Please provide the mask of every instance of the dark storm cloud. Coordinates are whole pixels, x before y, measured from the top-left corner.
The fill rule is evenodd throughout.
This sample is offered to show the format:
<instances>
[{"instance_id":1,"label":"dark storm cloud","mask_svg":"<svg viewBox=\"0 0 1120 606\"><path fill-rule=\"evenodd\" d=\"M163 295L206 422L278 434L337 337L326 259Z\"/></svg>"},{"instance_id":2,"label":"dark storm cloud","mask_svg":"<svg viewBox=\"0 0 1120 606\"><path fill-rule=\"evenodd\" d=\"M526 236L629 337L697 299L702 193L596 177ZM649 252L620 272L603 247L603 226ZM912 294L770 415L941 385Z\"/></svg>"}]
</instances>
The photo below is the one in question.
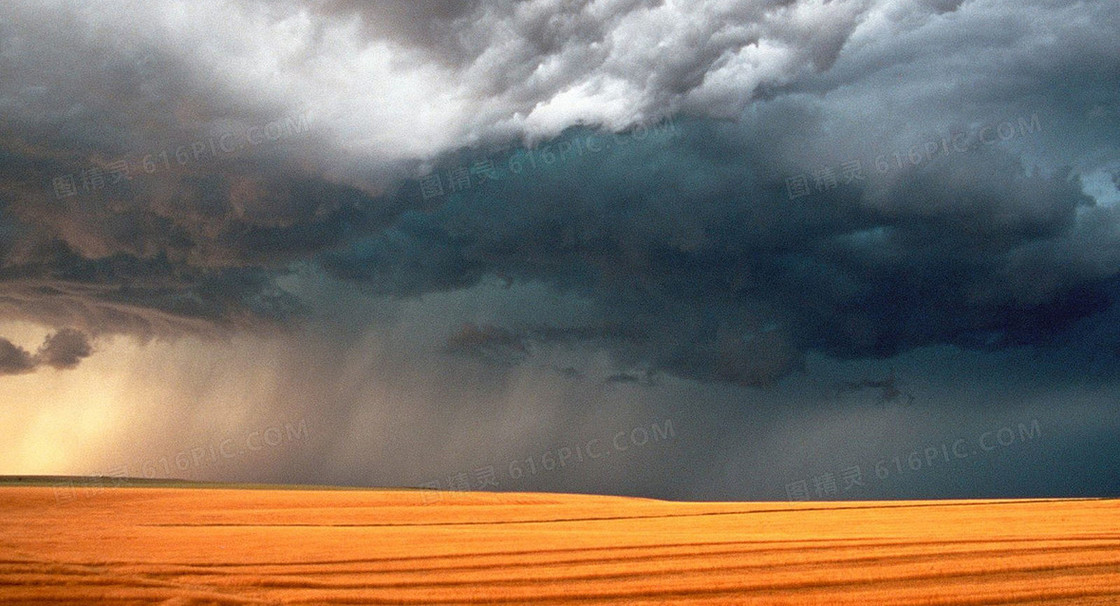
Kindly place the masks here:
<instances>
[{"instance_id":1,"label":"dark storm cloud","mask_svg":"<svg viewBox=\"0 0 1120 606\"><path fill-rule=\"evenodd\" d=\"M93 347L88 336L81 331L70 328L64 328L47 336L35 355L5 339L0 338L0 375L25 374L45 366L60 370L72 369L78 366L82 360L93 353Z\"/></svg>"},{"instance_id":2,"label":"dark storm cloud","mask_svg":"<svg viewBox=\"0 0 1120 606\"><path fill-rule=\"evenodd\" d=\"M84 333L73 329L63 329L54 334L48 335L38 352L37 356L41 364L57 369L70 369L76 367L81 360L89 356L93 350L88 338Z\"/></svg>"},{"instance_id":3,"label":"dark storm cloud","mask_svg":"<svg viewBox=\"0 0 1120 606\"><path fill-rule=\"evenodd\" d=\"M94 332L128 332L148 336L278 324L295 318L299 305L273 282L290 262L333 245L351 231L366 232L395 214L387 199L375 200L376 187L361 181L343 183L327 174L313 155L322 149L322 135L303 112L280 113L282 105L239 99L211 83L205 70L167 45L152 29L128 26L110 5L90 6L88 12L60 4L14 3L0 13L0 108L0 306L7 316L58 325L81 325Z\"/></svg>"},{"instance_id":4,"label":"dark storm cloud","mask_svg":"<svg viewBox=\"0 0 1120 606\"><path fill-rule=\"evenodd\" d=\"M515 362L525 358L528 352L523 337L509 330L489 325L466 324L448 338L448 350L453 353L465 353L505 363Z\"/></svg>"},{"instance_id":5,"label":"dark storm cloud","mask_svg":"<svg viewBox=\"0 0 1120 606\"><path fill-rule=\"evenodd\" d=\"M1110 305L1120 256L1114 211L1081 194L1078 175L1116 158L1117 92L1116 16L1103 7L1027 3L1013 12L992 2L714 2L685 7L670 2L480 2L300 3L202 2L184 14L150 5L72 7L64 3L14 3L2 14L0 188L5 315L98 331L218 330L292 321L301 307L275 280L292 264L314 258L325 271L381 295L406 297L469 287L490 275L509 283L543 283L596 301L599 315L582 323L494 321L474 332L449 335L449 348L517 359L532 342L600 342L627 364L704 380L768 386L801 365L812 349L843 357L885 356L935 342L990 348L1046 342L1072 323ZM428 200L401 172L430 164L441 178L481 157L495 159L504 178ZM513 174L500 144L557 135L552 150L597 136L605 152L569 154L554 165ZM225 152L222 141L253 142L249 129L311 112L311 134ZM1038 117L1039 125L989 145L982 126ZM677 127L648 138L609 135L674 113ZM132 178L113 184L89 181L92 168L107 178L118 158L130 159ZM932 153L925 145L960 132L969 150ZM867 178L843 179L837 169L858 159ZM77 195L59 195L57 177L73 176ZM791 196L790 178L801 177L811 195Z\"/></svg>"},{"instance_id":6,"label":"dark storm cloud","mask_svg":"<svg viewBox=\"0 0 1120 606\"><path fill-rule=\"evenodd\" d=\"M591 137L610 150L566 158L554 167L531 175L506 173L505 178L452 196L436 212L408 214L384 235L325 258L324 266L338 275L400 292L415 293L467 287L489 274L516 281L543 281L603 302L607 321L628 327L624 334L598 334L622 354L688 377L766 386L801 365L805 351L815 348L840 357L886 356L934 342L989 347L1044 342L1074 321L1103 309L1111 298L1116 259L1092 239L1107 231L1115 214L1095 208L1068 173L1030 173L1008 152L987 149L949 156L884 179L835 189L804 200L789 200L781 164L765 154L771 141L743 135L736 126L688 123L654 143L573 130L552 147ZM507 326L469 333L477 347L549 340L577 331L585 339L597 333L593 326L527 327L516 340ZM796 119L779 110L767 115L768 123ZM461 333L450 340L457 348L465 338Z\"/></svg>"},{"instance_id":7,"label":"dark storm cloud","mask_svg":"<svg viewBox=\"0 0 1120 606\"><path fill-rule=\"evenodd\" d=\"M552 134L575 122L601 122L617 128L688 105L706 113L733 114L759 82L784 82L808 65L827 66L857 22L862 3L803 4L739 2L693 11L645 2L565 3L549 1L512 4L503 2L328 3L312 9L299 3L203 3L213 11L177 12L157 5L97 3L76 7L63 2L12 2L0 16L0 155L0 203L4 211L0 250L8 277L5 302L17 317L74 322L84 313L103 330L153 330L247 318L283 316L253 299L276 300L268 275L292 262L377 230L417 203L414 196L394 194L393 162L416 161L472 141ZM378 285L379 291L402 295L429 288L428 271L452 276L450 285L476 279L486 264L467 266L453 256L454 243L430 243L416 274ZM399 105L409 91L451 84L466 101L427 126L421 114L388 115L375 108ZM261 147L253 140L252 127L305 120L307 106L326 107L322 130ZM352 63L335 42L344 38L358 51L386 41L401 67L378 73L377 61ZM382 102L354 84L374 76L388 77ZM425 139L425 128L445 129L435 146L391 145ZM286 68L257 73L254 66L281 53L286 57ZM385 144L371 149L352 140L371 136ZM359 35L346 29L354 17L362 24ZM325 106L323 92L347 104ZM354 165L364 165L368 178L355 178Z\"/></svg>"},{"instance_id":8,"label":"dark storm cloud","mask_svg":"<svg viewBox=\"0 0 1120 606\"><path fill-rule=\"evenodd\" d=\"M251 267L197 268L169 261L164 254L145 260L121 253L92 261L76 254L63 244L54 243L25 254L29 259L0 269L4 289L0 293L0 309L7 317L58 325L75 325L94 333L126 333L144 337L190 333L217 336L229 330L275 329L302 314L302 306L294 297L273 284L274 273Z\"/></svg>"},{"instance_id":9,"label":"dark storm cloud","mask_svg":"<svg viewBox=\"0 0 1120 606\"><path fill-rule=\"evenodd\" d=\"M501 180L442 195L443 206L430 213L410 213L384 234L327 257L323 265L335 274L410 294L468 286L491 274L505 280L545 282L602 302L607 321L631 326L630 338L605 340L623 359L640 360L684 377L766 386L802 365L806 351L816 350L844 358L891 356L920 346L945 343L985 349L1053 343L1063 331L1109 307L1117 295L1120 254L1116 210L1083 194L1078 174L1117 159L1116 143L1103 135L1120 127L1104 108L1116 109L1120 53L1107 33L1117 17L1100 11L1093 27L1067 25L1072 8L1032 6L1013 17L989 3L945 3L918 21L899 6L886 5L829 72L804 78L752 106L738 125L682 120L676 136L620 139L589 129L574 129L535 152L532 170L527 155L481 151L450 159L434 173L446 182L455 169L484 157L505 171ZM546 323L536 327L497 326L492 331L515 331L530 342L559 329ZM844 180L839 168L855 160L863 175ZM1060 33L1057 39L1033 36L1031 22ZM791 195L791 180L801 177L809 195ZM946 69L968 58L968 72ZM917 53L924 43L946 52ZM879 39L876 27L893 35ZM1006 65L1009 49L1018 61ZM1055 97L1056 89L1078 91Z\"/></svg>"},{"instance_id":10,"label":"dark storm cloud","mask_svg":"<svg viewBox=\"0 0 1120 606\"><path fill-rule=\"evenodd\" d=\"M36 364L30 353L22 348L15 345L6 339L0 338L0 376L4 375L21 374L33 371Z\"/></svg>"},{"instance_id":11,"label":"dark storm cloud","mask_svg":"<svg viewBox=\"0 0 1120 606\"><path fill-rule=\"evenodd\" d=\"M1120 53L1106 32L1115 18L1102 12L1094 28L1067 26L1068 9L1029 8L1013 18L991 4L971 3L959 12L913 24L888 6L879 25L896 38L855 37L850 59L756 103L739 125L684 121L680 136L667 141L616 140L595 131L576 129L549 143L555 165L529 170L527 157L490 153L505 172L504 180L446 195L446 204L433 213L408 215L388 233L327 258L325 268L406 293L470 286L488 273L506 280L545 281L603 302L611 320L647 329L641 337L614 340L617 351L685 376L753 385L768 384L801 365L811 348L840 357L889 356L919 346L944 343L983 348L1049 344L1069 326L1108 307L1117 295L1118 245L1117 212L1083 194L1076 171L1117 156L1116 143L1102 134L1118 130L1083 118L1118 106L1116 84ZM834 180L852 159L867 175L821 189L819 170L828 167ZM480 152L440 166L438 178L487 154ZM1029 21L1062 32L1058 40L1029 35ZM790 179L801 176L812 193L791 197ZM899 109L870 114L858 105L870 101ZM944 69L968 56L968 74ZM525 338L543 339L546 329L521 330ZM1002 59L1010 48L1021 60L1010 68ZM573 151L592 139L603 152ZM915 54L922 42L945 53ZM965 76L975 88L953 86ZM948 2L933 12L962 8Z\"/></svg>"}]
</instances>

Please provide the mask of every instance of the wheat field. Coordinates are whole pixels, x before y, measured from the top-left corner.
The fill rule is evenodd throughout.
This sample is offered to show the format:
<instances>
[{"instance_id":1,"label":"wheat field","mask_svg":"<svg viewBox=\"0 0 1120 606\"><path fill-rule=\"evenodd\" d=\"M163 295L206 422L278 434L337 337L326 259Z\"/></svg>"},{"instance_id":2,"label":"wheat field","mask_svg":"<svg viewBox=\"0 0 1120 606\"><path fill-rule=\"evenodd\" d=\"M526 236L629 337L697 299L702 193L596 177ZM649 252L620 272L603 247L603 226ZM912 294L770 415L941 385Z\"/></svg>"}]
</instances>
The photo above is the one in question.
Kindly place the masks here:
<instances>
[{"instance_id":1,"label":"wheat field","mask_svg":"<svg viewBox=\"0 0 1120 606\"><path fill-rule=\"evenodd\" d=\"M1089 499L906 502L688 503L604 496L512 493L433 493L413 490L310 490L224 488L121 487L82 492L63 500L51 486L2 486L0 492L0 603L6 604L694 604L1120 604L1120 500Z\"/></svg>"}]
</instances>

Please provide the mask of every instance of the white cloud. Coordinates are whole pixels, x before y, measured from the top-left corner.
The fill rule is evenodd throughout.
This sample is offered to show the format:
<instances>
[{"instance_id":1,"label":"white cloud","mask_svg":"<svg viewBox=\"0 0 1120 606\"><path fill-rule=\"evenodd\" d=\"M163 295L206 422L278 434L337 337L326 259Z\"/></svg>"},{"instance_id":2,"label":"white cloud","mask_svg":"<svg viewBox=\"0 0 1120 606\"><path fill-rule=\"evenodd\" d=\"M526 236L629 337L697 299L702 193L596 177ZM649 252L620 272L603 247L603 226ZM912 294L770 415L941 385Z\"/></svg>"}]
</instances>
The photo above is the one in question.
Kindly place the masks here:
<instances>
[{"instance_id":1,"label":"white cloud","mask_svg":"<svg viewBox=\"0 0 1120 606\"><path fill-rule=\"evenodd\" d=\"M547 137L580 122L618 130L681 110L717 116L736 115L759 85L785 82L799 73L826 65L856 26L867 2L808 0L790 5L742 0L655 3L632 0L565 2L546 0L480 2L469 13L418 15L391 4L317 9L306 3L271 3L200 0L192 2L131 3L95 2L83 8L81 17L96 36L115 45L152 44L181 61L201 79L241 103L289 112L307 112L313 122L334 132L337 145L365 162L378 163L429 158L456 147L497 139ZM421 40L400 33L405 30L445 32L439 40ZM412 20L394 28L381 25L380 19L401 18L401 10ZM57 10L75 10L60 3Z\"/></svg>"}]
</instances>

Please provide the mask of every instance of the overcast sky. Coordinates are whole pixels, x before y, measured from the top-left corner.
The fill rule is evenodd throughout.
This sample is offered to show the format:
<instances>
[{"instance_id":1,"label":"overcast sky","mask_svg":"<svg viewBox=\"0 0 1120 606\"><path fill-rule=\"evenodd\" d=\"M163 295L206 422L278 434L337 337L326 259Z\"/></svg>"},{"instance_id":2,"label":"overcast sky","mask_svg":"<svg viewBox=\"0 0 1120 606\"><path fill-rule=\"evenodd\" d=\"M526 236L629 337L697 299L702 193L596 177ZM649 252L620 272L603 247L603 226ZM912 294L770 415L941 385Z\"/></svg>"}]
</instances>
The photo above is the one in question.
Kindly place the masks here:
<instances>
[{"instance_id":1,"label":"overcast sky","mask_svg":"<svg viewBox=\"0 0 1120 606\"><path fill-rule=\"evenodd\" d=\"M0 425L0 474L157 474L191 479L594 492L688 499L843 499L1120 494L1120 15L1112 2L900 0L673 0L95 1L8 0L0 8Z\"/></svg>"}]
</instances>

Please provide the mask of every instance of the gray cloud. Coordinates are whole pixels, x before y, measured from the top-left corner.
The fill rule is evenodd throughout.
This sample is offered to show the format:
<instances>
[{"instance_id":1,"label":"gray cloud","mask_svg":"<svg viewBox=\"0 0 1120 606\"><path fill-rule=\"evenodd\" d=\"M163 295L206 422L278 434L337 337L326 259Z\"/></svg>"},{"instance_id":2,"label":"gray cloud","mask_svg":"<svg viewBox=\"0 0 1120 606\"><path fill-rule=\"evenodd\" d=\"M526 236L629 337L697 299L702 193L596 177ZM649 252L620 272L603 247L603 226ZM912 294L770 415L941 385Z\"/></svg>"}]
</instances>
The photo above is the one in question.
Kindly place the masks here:
<instances>
[{"instance_id":1,"label":"gray cloud","mask_svg":"<svg viewBox=\"0 0 1120 606\"><path fill-rule=\"evenodd\" d=\"M622 357L693 378L767 386L802 365L805 352L815 349L839 356L885 356L933 342L993 346L1043 342L1061 328L1108 305L1117 265L1113 213L1080 193L1076 170L1092 169L1067 153L1068 148L1115 155L1115 144L1083 128L1079 147L1038 148L1091 109L1117 101L1105 80L1118 71L1107 35L1109 15L1075 37L1064 10L1033 4L1007 28L993 28L1003 12L990 3L800 2L707 4L691 8L641 2L569 3L538 0L523 3L327 4L307 12L298 4L211 3L220 15L184 24L158 5L133 5L146 28L133 28L108 4L77 13L64 4L14 4L4 18L5 107L3 193L8 228L1 233L8 315L92 330L154 334L228 326L278 325L296 319L301 305L275 281L294 263L315 259L327 271L383 295L406 296L471 286L490 275L574 289L601 303L603 316L586 325L499 327L545 340L624 325L625 338L609 332L595 337ZM437 176L472 155L511 159L490 145L451 155L463 145L561 134L554 148L582 137L602 137L614 149L429 202L400 174L434 158ZM251 68L234 81L200 37L204 26L242 29L223 50L225 63L258 59L285 42L296 45L270 84ZM787 178L856 160L871 174L886 156L895 164L888 173L790 200ZM461 99L437 115L409 106L409 123L376 108L428 87L435 79ZM588 124L617 130L677 112L694 115L672 139L617 141ZM283 123L278 111L305 117L320 130L271 145L245 145L252 124ZM1012 120L1042 114L1041 127L999 146L980 145L975 120ZM947 131L967 131L973 152L939 154L914 166L896 160ZM1064 35L1044 65L1030 60L1049 43L1022 27L1031 21L1051 24ZM107 173L116 158L130 160L130 180L89 186L90 168ZM945 68L963 56L985 88L952 87L963 74ZM354 78L379 74L395 85L359 94ZM61 197L50 187L63 175L75 177L79 195ZM1049 95L1060 76L1084 94L1058 100ZM63 28L83 33L40 49ZM239 141L236 152L215 152L213 142ZM868 115L869 98L896 108ZM365 60L340 64L340 53L362 53ZM398 57L397 68L381 68L376 57ZM1093 72L1076 67L1087 54L1095 58ZM323 93L336 101L324 114ZM996 60L1012 52L1013 68Z\"/></svg>"},{"instance_id":2,"label":"gray cloud","mask_svg":"<svg viewBox=\"0 0 1120 606\"><path fill-rule=\"evenodd\" d=\"M996 3L930 3L923 8L894 3L875 3L830 69L768 88L735 125L690 120L677 140L623 144L594 130L576 128L549 142L553 158L567 148L567 158L543 169L506 172L506 180L447 195L435 212L405 215L391 230L323 258L328 272L391 292L412 294L470 286L490 275L575 290L602 303L607 322L628 324L639 338L607 341L617 353L692 378L766 386L801 366L805 352L815 350L842 357L888 357L918 346L946 343L987 349L1052 343L1063 331L1111 306L1117 292L1117 212L1084 194L1078 175L1116 161L1118 149L1103 133L1115 130L1116 87L1120 53L1107 33L1116 16L1099 12L1090 27L1070 24L1076 9L1037 4L1010 18ZM435 173L440 178L482 156L508 167L516 156L484 149L448 159ZM554 327L546 321L525 334L594 329L593 325ZM576 154L580 141L595 137L610 152ZM842 183L841 167L856 161L864 176ZM801 177L811 195L792 198L788 179ZM1033 36L1030 24L1049 23L1059 38ZM1072 88L1079 94L1055 96L1052 91Z\"/></svg>"},{"instance_id":3,"label":"gray cloud","mask_svg":"<svg viewBox=\"0 0 1120 606\"><path fill-rule=\"evenodd\" d=\"M38 363L57 369L71 369L76 367L81 360L92 354L93 348L86 334L73 329L62 329L57 332L47 336L37 354Z\"/></svg>"},{"instance_id":4,"label":"gray cloud","mask_svg":"<svg viewBox=\"0 0 1120 606\"><path fill-rule=\"evenodd\" d=\"M145 15L122 21L112 5L89 6L89 14L62 3L15 2L0 13L0 68L6 75L0 85L3 120L0 130L0 307L7 316L59 326L75 325L96 333L125 332L146 336L191 333L216 334L228 328L274 327L298 315L298 303L274 283L290 263L332 245L350 231L369 231L397 211L371 182L357 180L345 183L330 174L317 154L324 153L323 133L302 113L282 113L283 105L238 98L208 82L210 75L151 29L131 27Z\"/></svg>"},{"instance_id":5,"label":"gray cloud","mask_svg":"<svg viewBox=\"0 0 1120 606\"><path fill-rule=\"evenodd\" d=\"M627 327L623 334L597 331L595 325L503 326L490 332L520 330L531 341L596 337L626 358L636 357L685 377L767 386L803 364L804 352L814 349L841 357L888 356L919 346L944 343L986 348L1045 343L1073 322L1103 310L1114 295L1118 258L1099 238L1113 240L1114 211L1095 207L1068 171L1048 175L1025 170L1017 156L995 148L945 155L924 164L792 201L787 194L784 159L770 160L763 149L775 140L743 136L736 127L686 124L676 137L656 142L620 141L591 131L573 131L552 146L593 136L612 150L567 159L562 166L525 177L514 175L451 197L435 212L408 215L388 232L324 257L323 266L333 274L397 293L421 293L467 287L489 275L575 290L601 303L607 325ZM796 121L797 113L778 106L766 116L770 125Z\"/></svg>"},{"instance_id":6,"label":"gray cloud","mask_svg":"<svg viewBox=\"0 0 1120 606\"><path fill-rule=\"evenodd\" d=\"M21 374L33 371L35 367L35 362L30 353L5 339L0 339L0 375L6 375Z\"/></svg>"},{"instance_id":7,"label":"gray cloud","mask_svg":"<svg viewBox=\"0 0 1120 606\"><path fill-rule=\"evenodd\" d=\"M60 370L66 370L76 368L82 360L93 353L93 347L88 336L81 331L70 328L65 328L46 336L43 343L34 355L6 339L0 338L0 375L9 375L30 373L44 366Z\"/></svg>"}]
</instances>

